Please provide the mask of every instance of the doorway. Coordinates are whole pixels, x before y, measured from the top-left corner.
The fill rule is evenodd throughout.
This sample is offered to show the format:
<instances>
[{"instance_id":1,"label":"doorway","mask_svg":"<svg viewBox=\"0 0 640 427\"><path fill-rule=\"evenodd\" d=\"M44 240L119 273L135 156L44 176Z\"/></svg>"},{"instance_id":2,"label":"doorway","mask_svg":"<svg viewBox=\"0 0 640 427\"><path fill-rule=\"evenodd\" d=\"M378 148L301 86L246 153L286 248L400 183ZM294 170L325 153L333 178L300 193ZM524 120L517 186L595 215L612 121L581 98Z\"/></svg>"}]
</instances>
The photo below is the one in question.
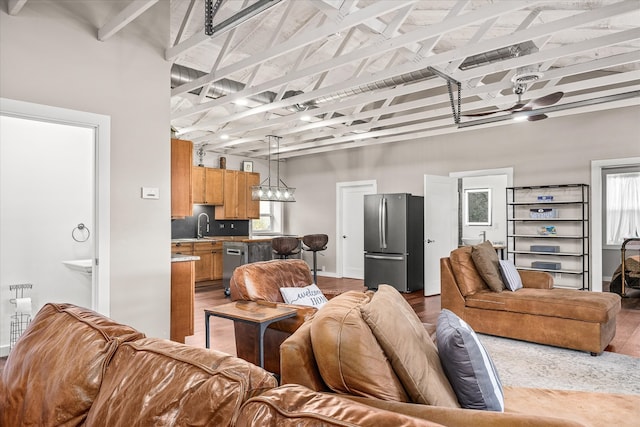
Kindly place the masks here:
<instances>
[{"instance_id":1,"label":"doorway","mask_svg":"<svg viewBox=\"0 0 640 427\"><path fill-rule=\"evenodd\" d=\"M0 99L0 233L2 237L0 248L0 353L5 353L9 332L8 319L16 307L8 301L16 296L10 294L9 285L31 283L34 287L23 296L32 298L32 315L47 302L67 302L91 308L104 314L109 315L109 203L109 117L11 100Z\"/></svg>"},{"instance_id":2,"label":"doorway","mask_svg":"<svg viewBox=\"0 0 640 427\"><path fill-rule=\"evenodd\" d=\"M606 245L603 244L603 191L602 174L604 169L628 166L636 166L640 165L640 157L632 157L628 158L601 160L595 160L591 162L591 210L590 214L591 222L591 246L590 250L591 256L591 290L598 292L602 292L603 288L602 284L603 278L603 263L604 259L603 254ZM606 275L611 274L607 272Z\"/></svg>"},{"instance_id":3,"label":"doorway","mask_svg":"<svg viewBox=\"0 0 640 427\"><path fill-rule=\"evenodd\" d=\"M338 277L346 277L358 279L364 279L364 195L377 193L377 182L373 181L361 181L337 183L337 197L336 258L337 262L336 271Z\"/></svg>"}]
</instances>

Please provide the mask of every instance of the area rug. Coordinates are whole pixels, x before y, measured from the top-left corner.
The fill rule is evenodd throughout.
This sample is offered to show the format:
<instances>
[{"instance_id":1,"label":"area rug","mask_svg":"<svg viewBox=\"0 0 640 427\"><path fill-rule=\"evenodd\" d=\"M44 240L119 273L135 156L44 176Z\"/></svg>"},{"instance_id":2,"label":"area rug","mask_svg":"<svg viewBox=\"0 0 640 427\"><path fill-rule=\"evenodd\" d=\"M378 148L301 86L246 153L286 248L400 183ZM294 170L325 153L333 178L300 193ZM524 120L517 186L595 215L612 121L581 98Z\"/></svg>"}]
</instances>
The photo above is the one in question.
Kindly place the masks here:
<instances>
[{"instance_id":1,"label":"area rug","mask_svg":"<svg viewBox=\"0 0 640 427\"><path fill-rule=\"evenodd\" d=\"M608 352L595 357L588 353L486 335L477 334L490 355L496 367L502 384L508 386L557 389L640 395L640 358Z\"/></svg>"}]
</instances>

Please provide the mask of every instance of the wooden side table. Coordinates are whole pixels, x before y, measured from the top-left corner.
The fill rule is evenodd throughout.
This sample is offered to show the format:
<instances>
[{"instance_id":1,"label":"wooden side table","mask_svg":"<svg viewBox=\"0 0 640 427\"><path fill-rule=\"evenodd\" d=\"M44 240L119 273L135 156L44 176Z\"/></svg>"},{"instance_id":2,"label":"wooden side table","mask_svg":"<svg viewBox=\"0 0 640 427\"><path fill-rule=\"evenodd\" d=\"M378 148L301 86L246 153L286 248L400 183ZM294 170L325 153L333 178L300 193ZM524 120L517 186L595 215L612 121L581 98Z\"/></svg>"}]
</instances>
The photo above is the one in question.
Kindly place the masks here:
<instances>
[{"instance_id":1,"label":"wooden side table","mask_svg":"<svg viewBox=\"0 0 640 427\"><path fill-rule=\"evenodd\" d=\"M205 344L206 348L210 348L210 326L209 321L211 316L224 318L251 324L259 329L259 347L260 367L264 368L264 334L268 326L275 322L295 316L297 312L294 308L282 307L278 306L274 303L264 302L244 301L242 300L217 306L210 309L205 309Z\"/></svg>"}]
</instances>

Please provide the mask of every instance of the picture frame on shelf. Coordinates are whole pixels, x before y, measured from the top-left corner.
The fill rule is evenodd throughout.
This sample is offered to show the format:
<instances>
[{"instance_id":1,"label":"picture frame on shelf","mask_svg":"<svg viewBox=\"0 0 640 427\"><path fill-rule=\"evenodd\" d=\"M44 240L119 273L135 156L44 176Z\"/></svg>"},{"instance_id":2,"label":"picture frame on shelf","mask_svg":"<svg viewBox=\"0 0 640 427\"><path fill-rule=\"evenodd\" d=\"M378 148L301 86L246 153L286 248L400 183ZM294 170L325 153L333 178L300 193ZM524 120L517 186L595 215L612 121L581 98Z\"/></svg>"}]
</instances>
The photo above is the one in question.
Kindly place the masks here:
<instances>
[{"instance_id":1,"label":"picture frame on shelf","mask_svg":"<svg viewBox=\"0 0 640 427\"><path fill-rule=\"evenodd\" d=\"M242 161L242 171L247 172L253 172L253 162L251 161Z\"/></svg>"}]
</instances>

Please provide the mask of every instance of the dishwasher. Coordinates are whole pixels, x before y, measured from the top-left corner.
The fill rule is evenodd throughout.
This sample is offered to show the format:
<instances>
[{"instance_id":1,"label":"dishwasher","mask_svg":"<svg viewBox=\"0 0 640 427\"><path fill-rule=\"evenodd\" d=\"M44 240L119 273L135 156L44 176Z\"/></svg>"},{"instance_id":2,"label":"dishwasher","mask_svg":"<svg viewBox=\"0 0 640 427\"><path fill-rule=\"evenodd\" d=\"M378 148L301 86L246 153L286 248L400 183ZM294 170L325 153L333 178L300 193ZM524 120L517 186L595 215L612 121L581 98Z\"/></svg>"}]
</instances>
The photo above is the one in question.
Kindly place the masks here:
<instances>
[{"instance_id":1,"label":"dishwasher","mask_svg":"<svg viewBox=\"0 0 640 427\"><path fill-rule=\"evenodd\" d=\"M248 247L247 243L241 242L223 242L223 280L224 292L228 297L230 294L230 280L235 268L248 262Z\"/></svg>"},{"instance_id":2,"label":"dishwasher","mask_svg":"<svg viewBox=\"0 0 640 427\"><path fill-rule=\"evenodd\" d=\"M266 242L240 242L231 241L227 242L223 242L223 283L225 295L230 296L230 281L236 267L248 263L270 260L273 258L272 250L270 241Z\"/></svg>"}]
</instances>

